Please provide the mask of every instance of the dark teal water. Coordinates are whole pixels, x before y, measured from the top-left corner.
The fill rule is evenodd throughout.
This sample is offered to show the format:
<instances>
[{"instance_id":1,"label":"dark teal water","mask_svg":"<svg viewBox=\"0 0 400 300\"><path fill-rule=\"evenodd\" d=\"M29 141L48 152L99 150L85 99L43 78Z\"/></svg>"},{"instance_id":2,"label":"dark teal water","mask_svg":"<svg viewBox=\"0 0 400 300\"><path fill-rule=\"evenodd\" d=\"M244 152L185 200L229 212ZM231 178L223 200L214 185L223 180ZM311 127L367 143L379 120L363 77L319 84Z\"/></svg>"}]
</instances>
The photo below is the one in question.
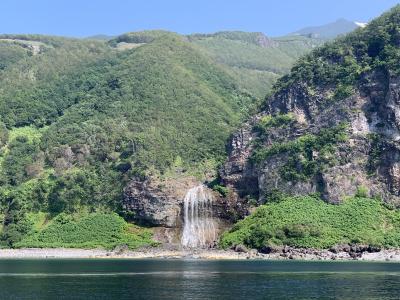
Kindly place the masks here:
<instances>
[{"instance_id":1,"label":"dark teal water","mask_svg":"<svg viewBox=\"0 0 400 300\"><path fill-rule=\"evenodd\" d=\"M178 260L64 260L50 259L52 260L0 260L0 299L175 299L341 299L400 299L400 264L390 263L336 262L255 261L212 261Z\"/></svg>"}]
</instances>

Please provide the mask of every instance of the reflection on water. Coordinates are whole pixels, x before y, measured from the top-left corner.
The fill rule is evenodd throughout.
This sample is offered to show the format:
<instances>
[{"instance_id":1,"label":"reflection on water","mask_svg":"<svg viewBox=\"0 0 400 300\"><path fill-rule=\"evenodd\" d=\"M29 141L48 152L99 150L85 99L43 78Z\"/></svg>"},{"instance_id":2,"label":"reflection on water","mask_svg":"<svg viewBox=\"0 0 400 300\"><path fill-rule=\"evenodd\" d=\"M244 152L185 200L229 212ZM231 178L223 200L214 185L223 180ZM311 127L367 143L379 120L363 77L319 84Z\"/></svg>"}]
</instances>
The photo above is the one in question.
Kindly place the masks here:
<instances>
[{"instance_id":1,"label":"reflection on water","mask_svg":"<svg viewBox=\"0 0 400 300\"><path fill-rule=\"evenodd\" d=\"M400 264L390 263L336 262L250 261L206 261L184 260L59 260L0 260L0 299L289 299L399 299L400 277Z\"/></svg>"}]
</instances>

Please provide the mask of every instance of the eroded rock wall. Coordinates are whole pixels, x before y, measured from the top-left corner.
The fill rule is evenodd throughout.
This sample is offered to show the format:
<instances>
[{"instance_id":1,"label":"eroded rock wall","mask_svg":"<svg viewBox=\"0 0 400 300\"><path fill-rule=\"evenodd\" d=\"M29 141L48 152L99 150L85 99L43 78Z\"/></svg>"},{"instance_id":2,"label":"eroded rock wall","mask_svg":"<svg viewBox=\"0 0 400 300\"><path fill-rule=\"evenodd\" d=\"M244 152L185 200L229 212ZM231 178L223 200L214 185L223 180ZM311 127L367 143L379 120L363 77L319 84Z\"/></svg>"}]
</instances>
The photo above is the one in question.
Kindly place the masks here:
<instances>
[{"instance_id":1,"label":"eroded rock wall","mask_svg":"<svg viewBox=\"0 0 400 300\"><path fill-rule=\"evenodd\" d=\"M204 184L193 177L182 177L161 180L157 178L147 178L146 180L134 179L124 188L123 208L126 212L132 214L135 221L140 224L159 227L156 231L156 239L166 244L179 243L184 221L183 217L184 199L187 192L192 188ZM212 206L213 217L217 218L217 225L221 230L226 227L230 220L231 214L236 211L236 207L231 205L229 199L222 197L219 193L209 190L213 197Z\"/></svg>"},{"instance_id":2,"label":"eroded rock wall","mask_svg":"<svg viewBox=\"0 0 400 300\"><path fill-rule=\"evenodd\" d=\"M258 195L258 203L268 201L268 195L275 190L292 195L302 195L318 193L328 202L338 203L348 196L354 196L361 187L367 196L380 198L395 205L400 206L400 145L399 141L400 117L400 77L379 70L363 75L353 96L332 102L331 97L334 87L327 86L315 91L310 91L301 84L295 85L272 96L267 102L263 110L245 124L233 135L230 143L229 156L220 173L223 183L232 189L239 199L233 201L243 201L246 195ZM334 162L306 180L291 181L281 177L282 167L291 159L290 154L284 152L273 155L260 162L255 163L251 159L259 133L254 128L263 116L276 116L290 113L294 120L290 126L279 128L270 128L266 140L264 138L262 147L268 148L275 144L293 141L307 134L318 134L323 128L327 129L343 124L347 124L346 131L347 139L337 144L333 149ZM320 157L317 152L311 156Z\"/></svg>"}]
</instances>

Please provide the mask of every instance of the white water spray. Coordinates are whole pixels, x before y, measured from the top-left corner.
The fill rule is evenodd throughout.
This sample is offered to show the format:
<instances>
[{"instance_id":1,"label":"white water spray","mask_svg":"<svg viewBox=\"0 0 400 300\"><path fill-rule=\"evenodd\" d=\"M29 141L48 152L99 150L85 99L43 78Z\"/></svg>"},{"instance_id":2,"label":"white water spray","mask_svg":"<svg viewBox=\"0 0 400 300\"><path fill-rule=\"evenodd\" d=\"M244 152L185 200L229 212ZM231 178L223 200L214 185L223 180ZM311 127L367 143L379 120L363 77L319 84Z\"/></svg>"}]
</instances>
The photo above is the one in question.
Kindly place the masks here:
<instances>
[{"instance_id":1,"label":"white water spray","mask_svg":"<svg viewBox=\"0 0 400 300\"><path fill-rule=\"evenodd\" d=\"M212 209L213 197L210 191L202 185L189 189L184 199L184 227L181 241L182 247L195 248L202 248L210 246L216 241L217 235L215 222L212 213Z\"/></svg>"}]
</instances>

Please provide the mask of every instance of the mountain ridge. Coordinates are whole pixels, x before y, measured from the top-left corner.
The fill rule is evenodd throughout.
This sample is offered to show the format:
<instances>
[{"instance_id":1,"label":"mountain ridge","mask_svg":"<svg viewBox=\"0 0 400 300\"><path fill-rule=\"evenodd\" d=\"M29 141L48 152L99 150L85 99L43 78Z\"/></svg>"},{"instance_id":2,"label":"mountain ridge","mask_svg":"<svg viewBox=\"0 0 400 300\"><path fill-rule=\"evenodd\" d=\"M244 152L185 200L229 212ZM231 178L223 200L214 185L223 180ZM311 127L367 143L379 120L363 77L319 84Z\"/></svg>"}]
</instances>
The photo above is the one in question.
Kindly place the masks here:
<instances>
[{"instance_id":1,"label":"mountain ridge","mask_svg":"<svg viewBox=\"0 0 400 300\"><path fill-rule=\"evenodd\" d=\"M388 202L399 203L398 176L396 158L398 154L398 137L399 127L396 90L398 85L398 68L395 62L398 52L396 30L400 13L399 5L365 27L325 45L302 58L292 69L291 73L279 79L274 88L274 93L265 101L263 110L256 115L236 134L231 142L231 156L223 172L226 183L245 187L246 183L240 183L242 173L244 182L255 180L258 184L248 185L260 190L256 194L261 202L267 200L274 187L288 194L320 193L325 200L338 203L347 196L356 194L358 184L368 188L367 195L380 198ZM352 149L353 156L347 153L346 149ZM335 157L331 162L329 157L333 152ZM383 146L387 151L377 152ZM370 176L367 172L374 172L374 176ZM356 163L356 157L360 162Z\"/></svg>"},{"instance_id":2,"label":"mountain ridge","mask_svg":"<svg viewBox=\"0 0 400 300\"><path fill-rule=\"evenodd\" d=\"M400 83L398 59L400 52L400 4L372 21L368 25L323 46L313 51L298 61L289 74L279 79L271 96L266 98L262 109L239 129L231 138L229 158L220 170L221 182L230 192L231 203L248 209L243 215L244 219L236 224L222 238L223 247L246 246L267 252L286 245L297 247L334 249L339 245L367 245L382 248L399 248L400 242L398 215L400 204L400 108L399 91Z\"/></svg>"},{"instance_id":3,"label":"mountain ridge","mask_svg":"<svg viewBox=\"0 0 400 300\"><path fill-rule=\"evenodd\" d=\"M346 34L360 27L365 27L367 23L352 21L342 18L336 19L336 21L322 25L316 26L311 26L300 29L288 35L299 35L310 36L328 39L332 39L337 37L337 36Z\"/></svg>"}]
</instances>

